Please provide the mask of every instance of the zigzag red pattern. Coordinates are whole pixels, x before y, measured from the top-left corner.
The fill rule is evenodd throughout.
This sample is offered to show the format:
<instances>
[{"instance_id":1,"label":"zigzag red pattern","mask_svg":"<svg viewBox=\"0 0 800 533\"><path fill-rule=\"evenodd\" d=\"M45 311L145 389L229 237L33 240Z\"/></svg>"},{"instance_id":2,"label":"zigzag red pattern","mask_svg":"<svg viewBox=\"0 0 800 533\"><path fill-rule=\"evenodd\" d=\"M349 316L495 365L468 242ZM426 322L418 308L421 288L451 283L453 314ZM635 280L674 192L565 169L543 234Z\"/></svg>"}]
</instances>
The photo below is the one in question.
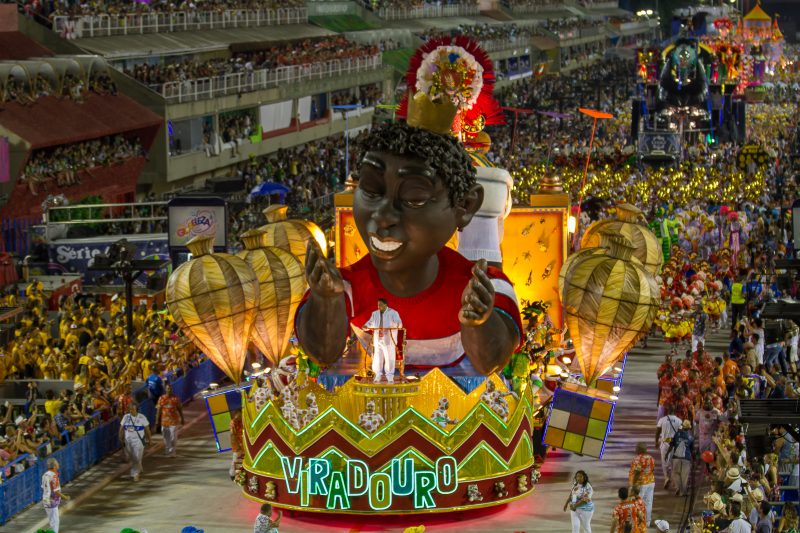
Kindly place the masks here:
<instances>
[{"instance_id":1,"label":"zigzag red pattern","mask_svg":"<svg viewBox=\"0 0 800 533\"><path fill-rule=\"evenodd\" d=\"M331 428L313 444L301 452L303 456L316 457L332 446L336 448L349 458L362 460L370 464L385 464L409 447L413 447L424 456L435 459L446 453L413 428L409 428L390 445L381 450L372 457L364 453ZM464 442L450 454L458 461L463 460L482 440L505 461L510 461L523 435L532 433L529 420L526 416L508 445L504 444L500 438L489 428L483 424ZM245 431L245 442L251 457L254 457L271 441L281 454L292 458L296 453L280 436L272 425L268 424L252 443L249 435Z\"/></svg>"}]
</instances>

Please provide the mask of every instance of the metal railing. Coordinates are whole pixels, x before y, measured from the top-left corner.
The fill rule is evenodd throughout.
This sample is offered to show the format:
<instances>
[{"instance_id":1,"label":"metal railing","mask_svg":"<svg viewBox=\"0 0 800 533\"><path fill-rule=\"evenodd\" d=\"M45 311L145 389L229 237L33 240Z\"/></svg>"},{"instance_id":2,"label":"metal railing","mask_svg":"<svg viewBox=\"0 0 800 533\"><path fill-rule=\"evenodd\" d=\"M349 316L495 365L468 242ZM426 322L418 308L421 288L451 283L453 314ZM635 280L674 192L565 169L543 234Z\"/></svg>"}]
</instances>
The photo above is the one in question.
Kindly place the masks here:
<instances>
[{"instance_id":1,"label":"metal railing","mask_svg":"<svg viewBox=\"0 0 800 533\"><path fill-rule=\"evenodd\" d=\"M286 84L315 79L321 79L380 68L383 64L381 54L367 57L339 60L258 70L228 74L219 76L168 82L159 87L151 86L155 91L160 93L170 103L176 103L215 98L220 96L250 92Z\"/></svg>"},{"instance_id":2,"label":"metal railing","mask_svg":"<svg viewBox=\"0 0 800 533\"><path fill-rule=\"evenodd\" d=\"M135 203L97 204L76 205L53 207L48 207L43 216L43 222L47 225L53 224L60 225L91 224L110 224L120 222L167 221L166 208L168 202L137 202ZM157 214L156 209L163 209L163 214Z\"/></svg>"},{"instance_id":3,"label":"metal railing","mask_svg":"<svg viewBox=\"0 0 800 533\"><path fill-rule=\"evenodd\" d=\"M306 23L308 19L306 8L281 8L277 9L242 9L219 11L179 11L167 13L141 13L121 15L113 14L103 14L74 17L68 16L57 16L53 18L53 31L68 39L120 35L159 33L182 31L255 27Z\"/></svg>"},{"instance_id":4,"label":"metal railing","mask_svg":"<svg viewBox=\"0 0 800 533\"><path fill-rule=\"evenodd\" d=\"M458 4L456 5L427 5L419 7L382 7L376 12L379 17L385 20L397 20L421 18L453 17L464 16L474 16L479 14L479 7L477 4L465 5Z\"/></svg>"}]
</instances>

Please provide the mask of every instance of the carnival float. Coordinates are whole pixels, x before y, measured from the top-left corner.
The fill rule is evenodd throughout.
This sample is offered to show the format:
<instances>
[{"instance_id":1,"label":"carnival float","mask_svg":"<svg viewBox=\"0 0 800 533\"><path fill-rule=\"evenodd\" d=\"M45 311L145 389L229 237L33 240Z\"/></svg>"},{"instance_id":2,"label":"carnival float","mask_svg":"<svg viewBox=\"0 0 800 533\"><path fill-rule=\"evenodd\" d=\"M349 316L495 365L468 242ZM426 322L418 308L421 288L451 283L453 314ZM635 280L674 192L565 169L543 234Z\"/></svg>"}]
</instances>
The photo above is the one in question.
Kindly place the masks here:
<instances>
[{"instance_id":1,"label":"carnival float","mask_svg":"<svg viewBox=\"0 0 800 533\"><path fill-rule=\"evenodd\" d=\"M205 394L219 450L229 449L232 411L241 409L243 452L237 478L245 497L291 510L353 514L411 514L473 509L509 503L533 493L547 445L600 458L611 428L627 350L651 327L660 300L655 279L663 261L660 244L632 209L621 205L619 221L587 229L582 250L568 259L570 202L557 179L550 180L523 206L511 206L511 176L486 158L490 140L483 127L503 119L492 96L494 77L490 58L471 40L458 37L431 40L414 53L407 77L409 92L396 115L402 119L372 133L360 175L335 200L335 226L328 243L320 229L307 221L287 220L284 209L267 212L269 224L242 234L245 249L237 256L212 251L209 237L189 242L193 258L175 270L167 286L167 302L176 322L234 383ZM394 344L398 373L381 377L369 363L384 329ZM403 318L400 327L366 327L379 297ZM431 163L438 177L421 179L386 169L419 164L421 158ZM443 214L432 220L424 204L441 201ZM447 168L431 157L450 157ZM247 353L262 354L265 368ZM452 159L462 158L465 167L455 168ZM394 202L404 205L402 212L388 206Z\"/></svg>"}]
</instances>

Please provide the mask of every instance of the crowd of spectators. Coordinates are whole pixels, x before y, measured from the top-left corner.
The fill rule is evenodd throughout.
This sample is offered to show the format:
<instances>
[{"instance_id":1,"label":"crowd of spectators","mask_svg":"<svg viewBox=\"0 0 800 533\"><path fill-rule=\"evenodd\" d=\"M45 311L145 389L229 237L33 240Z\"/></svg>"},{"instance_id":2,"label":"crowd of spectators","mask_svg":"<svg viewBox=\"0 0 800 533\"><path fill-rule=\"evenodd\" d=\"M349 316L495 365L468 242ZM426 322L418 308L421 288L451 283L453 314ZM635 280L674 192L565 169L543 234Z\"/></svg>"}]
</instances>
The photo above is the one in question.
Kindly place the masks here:
<instances>
[{"instance_id":1,"label":"crowd of spectators","mask_svg":"<svg viewBox=\"0 0 800 533\"><path fill-rule=\"evenodd\" d=\"M271 69L288 66L321 63L333 60L359 59L378 55L380 51L377 45L363 45L350 41L342 36L337 36L290 42L280 42L263 50L235 53L227 58L216 58L202 61L192 58L185 58L180 61L155 65L146 63L135 65L131 68L124 68L122 72L158 91L164 83L221 76L240 73L251 74L256 70Z\"/></svg>"},{"instance_id":2,"label":"crowd of spectators","mask_svg":"<svg viewBox=\"0 0 800 533\"><path fill-rule=\"evenodd\" d=\"M79 103L84 101L87 91L100 95L111 95L116 96L117 92L116 85L107 72L102 72L89 79L88 84L82 77L69 73L65 74L63 80L54 82L40 74L31 80L11 76L0 95L0 104L13 101L25 106L33 105L38 98L53 96L61 98L68 98Z\"/></svg>"},{"instance_id":3,"label":"crowd of spectators","mask_svg":"<svg viewBox=\"0 0 800 533\"><path fill-rule=\"evenodd\" d=\"M20 5L20 9L28 16L43 20L59 16L68 16L77 17L82 16L115 15L123 16L131 14L185 12L190 13L214 12L221 13L227 10L241 10L246 9L255 10L305 7L305 2L301 0L185 0L178 2L172 2L164 0L154 0L150 2L144 2L133 0L106 0L102 2L55 2L35 0L24 0Z\"/></svg>"},{"instance_id":4,"label":"crowd of spectators","mask_svg":"<svg viewBox=\"0 0 800 533\"><path fill-rule=\"evenodd\" d=\"M477 0L363 0L365 6L374 11L385 8L396 9L405 9L422 8L428 6L438 7L443 6L464 5L466 6L477 5Z\"/></svg>"},{"instance_id":5,"label":"crowd of spectators","mask_svg":"<svg viewBox=\"0 0 800 533\"><path fill-rule=\"evenodd\" d=\"M288 149L282 149L275 153L241 163L236 170L236 175L244 180L246 190L252 190L255 186L264 182L274 182L284 184L289 190L286 199L291 215L313 220L324 228L332 224L332 194L342 188L345 178L345 140L343 135L337 135ZM241 231L266 223L261 213L271 199L261 196L254 196L232 214L229 227L231 232L230 242L237 242ZM350 137L350 169L356 168L358 159L358 145L364 137L364 132Z\"/></svg>"},{"instance_id":6,"label":"crowd of spectators","mask_svg":"<svg viewBox=\"0 0 800 533\"><path fill-rule=\"evenodd\" d=\"M111 417L127 411L127 406L133 401L131 381L145 381L151 397L163 393L163 377L182 375L198 361L198 351L180 332L164 307L136 305L133 315L134 340L129 343L125 336L125 299L117 296L106 307L92 297L77 294L64 299L57 314L48 313L41 283L34 281L25 290L25 298L20 297L16 286L5 289L0 299L3 306L20 305L24 307L22 318L15 327L13 341L0 349L0 383L7 379L26 380L56 380L61 385L60 392L47 387L46 382L29 381L24 405L15 405L7 400L0 410L0 473L7 477L23 471L26 467Z\"/></svg>"},{"instance_id":7,"label":"crowd of spectators","mask_svg":"<svg viewBox=\"0 0 800 533\"><path fill-rule=\"evenodd\" d=\"M80 172L96 167L117 165L132 158L145 156L143 146L138 138L131 139L119 134L88 141L61 145L54 148L39 149L33 152L20 177L21 182L26 183L33 195L37 195L39 186L54 182L59 188L80 184Z\"/></svg>"},{"instance_id":8,"label":"crowd of spectators","mask_svg":"<svg viewBox=\"0 0 800 533\"><path fill-rule=\"evenodd\" d=\"M485 23L468 25L462 24L451 30L440 30L430 29L424 32L418 34L420 38L423 42L431 38L437 37L463 35L467 36L477 41L485 46L494 41L501 41L514 43L519 39L523 39L528 38L536 33L534 26L524 26L520 27L513 23L507 24L492 24Z\"/></svg>"},{"instance_id":9,"label":"crowd of spectators","mask_svg":"<svg viewBox=\"0 0 800 533\"><path fill-rule=\"evenodd\" d=\"M549 19L544 22L544 27L550 31L557 34L562 39L579 38L581 30L585 30L591 28L598 28L604 25L604 21L596 21L574 18L566 18L564 19Z\"/></svg>"}]
</instances>

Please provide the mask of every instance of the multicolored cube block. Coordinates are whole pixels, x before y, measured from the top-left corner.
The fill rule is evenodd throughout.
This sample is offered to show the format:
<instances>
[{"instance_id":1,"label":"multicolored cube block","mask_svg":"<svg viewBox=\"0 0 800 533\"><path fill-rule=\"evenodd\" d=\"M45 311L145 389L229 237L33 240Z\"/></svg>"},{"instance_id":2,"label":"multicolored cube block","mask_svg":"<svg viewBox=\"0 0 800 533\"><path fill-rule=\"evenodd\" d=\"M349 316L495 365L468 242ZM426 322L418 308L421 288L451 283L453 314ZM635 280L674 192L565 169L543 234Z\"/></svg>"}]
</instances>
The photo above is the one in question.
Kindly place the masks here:
<instances>
[{"instance_id":1,"label":"multicolored cube block","mask_svg":"<svg viewBox=\"0 0 800 533\"><path fill-rule=\"evenodd\" d=\"M230 432L231 412L242 408L242 391L247 391L253 384L247 383L240 386L234 385L211 391L205 392L203 395L211 423L218 452L224 452L231 450L230 441Z\"/></svg>"},{"instance_id":2,"label":"multicolored cube block","mask_svg":"<svg viewBox=\"0 0 800 533\"><path fill-rule=\"evenodd\" d=\"M553 399L551 412L546 423L543 444L580 454L598 458L602 457L607 436L611 428L615 403L605 398L602 393L582 386L580 392L562 388L556 389Z\"/></svg>"},{"instance_id":3,"label":"multicolored cube block","mask_svg":"<svg viewBox=\"0 0 800 533\"><path fill-rule=\"evenodd\" d=\"M610 371L606 374L598 378L596 382L595 387L600 390L612 394L619 394L612 389L616 386L621 388L626 360L627 358L627 353L625 353L621 361L615 364L614 367L618 367L622 370L618 372L614 371Z\"/></svg>"}]
</instances>

